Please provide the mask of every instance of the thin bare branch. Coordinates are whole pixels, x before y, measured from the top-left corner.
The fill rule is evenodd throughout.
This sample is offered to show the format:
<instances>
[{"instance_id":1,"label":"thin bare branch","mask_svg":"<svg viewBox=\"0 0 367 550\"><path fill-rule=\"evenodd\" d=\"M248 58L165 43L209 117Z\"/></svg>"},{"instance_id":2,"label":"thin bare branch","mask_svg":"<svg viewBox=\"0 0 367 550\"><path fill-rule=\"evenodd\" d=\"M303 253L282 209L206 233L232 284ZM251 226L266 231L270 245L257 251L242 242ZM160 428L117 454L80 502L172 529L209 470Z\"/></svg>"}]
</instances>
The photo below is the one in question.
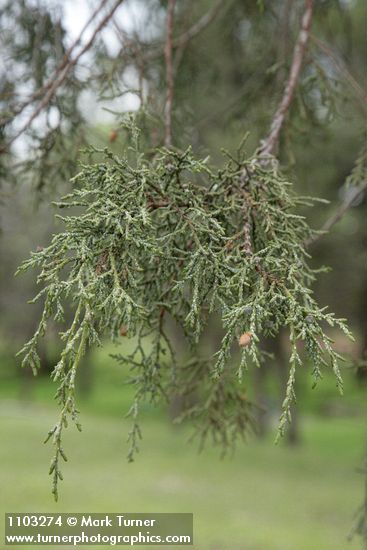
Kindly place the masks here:
<instances>
[{"instance_id":1,"label":"thin bare branch","mask_svg":"<svg viewBox=\"0 0 367 550\"><path fill-rule=\"evenodd\" d=\"M291 105L296 87L299 79L309 37L311 27L313 11L313 0L305 0L305 10L302 18L301 27L294 49L292 61L288 79L280 102L272 121L269 133L260 146L260 154L265 156L273 154L279 140L280 132L284 123L287 113Z\"/></svg>"},{"instance_id":2,"label":"thin bare branch","mask_svg":"<svg viewBox=\"0 0 367 550\"><path fill-rule=\"evenodd\" d=\"M367 98L367 94L344 65L330 50L322 41L310 34L313 11L313 0L305 0L306 7L302 19L301 27L297 41L294 49L292 62L288 80L281 100L277 110L273 118L268 136L263 141L260 148L260 154L265 156L273 153L278 143L281 130L287 114L292 102L301 71L308 42L310 38L316 43L319 48L331 58L338 70L344 74L350 84L355 90L364 102ZM345 214L353 204L367 188L367 181L364 184L354 189L343 202L334 214L328 218L316 235L305 243L308 246L317 240L331 229Z\"/></svg>"},{"instance_id":3,"label":"thin bare branch","mask_svg":"<svg viewBox=\"0 0 367 550\"><path fill-rule=\"evenodd\" d=\"M177 72L186 48L191 40L198 35L213 22L219 13L225 6L228 10L233 0L226 1L225 5L223 0L219 0L195 23L186 31L177 38L173 40L173 45L176 50L174 62L174 70L176 75Z\"/></svg>"},{"instance_id":4,"label":"thin bare branch","mask_svg":"<svg viewBox=\"0 0 367 550\"><path fill-rule=\"evenodd\" d=\"M278 51L279 63L284 64L288 58L290 47L290 25L294 0L285 0L284 5L282 12L282 16L279 31L279 42ZM286 69L285 65L283 70L277 71L281 78L284 76L284 72Z\"/></svg>"},{"instance_id":5,"label":"thin bare branch","mask_svg":"<svg viewBox=\"0 0 367 550\"><path fill-rule=\"evenodd\" d=\"M173 47L184 47L188 42L199 34L207 27L208 27L217 16L224 5L225 4L223 0L218 0L203 16L186 31L176 38L173 42ZM226 5L231 4L227 0Z\"/></svg>"},{"instance_id":6,"label":"thin bare branch","mask_svg":"<svg viewBox=\"0 0 367 550\"><path fill-rule=\"evenodd\" d=\"M79 60L92 46L96 37L113 16L116 10L124 0L117 0L109 12L105 16L94 31L89 39L84 46L74 58L69 60L65 67L52 83L52 84L47 90L45 95L40 103L17 133L13 136L7 144L0 149L0 153L8 150L9 146L13 143L30 127L32 123L50 102L57 90L63 83L66 79L71 69L76 66Z\"/></svg>"},{"instance_id":7,"label":"thin bare branch","mask_svg":"<svg viewBox=\"0 0 367 550\"><path fill-rule=\"evenodd\" d=\"M343 75L346 80L354 90L358 96L366 107L367 97L367 93L355 78L350 72L341 58L337 55L323 42L318 38L312 34L310 34L310 39L315 43L317 47L327 55L331 60L338 71Z\"/></svg>"},{"instance_id":8,"label":"thin bare branch","mask_svg":"<svg viewBox=\"0 0 367 550\"><path fill-rule=\"evenodd\" d=\"M212 7L210 10L203 15L188 29L172 40L172 45L173 49L178 48L178 49L186 47L187 43L198 35L211 24L223 8L228 9L233 2L233 0L218 0ZM164 49L162 42L158 42L151 44L139 42L140 50L144 50L144 62L151 61L161 57ZM133 46L126 31L120 31L119 34L124 43L124 48L128 53L131 49L133 54L137 52L137 41ZM127 43L127 49L125 46Z\"/></svg>"},{"instance_id":9,"label":"thin bare branch","mask_svg":"<svg viewBox=\"0 0 367 550\"><path fill-rule=\"evenodd\" d=\"M166 25L166 39L164 51L166 70L166 97L164 113L165 119L165 132L164 143L167 148L172 147L172 109L173 101L174 79L173 56L172 52L173 46L173 32L174 18L175 0L169 0L168 3Z\"/></svg>"},{"instance_id":10,"label":"thin bare branch","mask_svg":"<svg viewBox=\"0 0 367 550\"><path fill-rule=\"evenodd\" d=\"M367 181L361 185L357 187L350 192L347 197L342 203L333 215L328 218L319 231L313 238L308 240L305 244L308 245L312 244L320 238L332 228L336 223L342 219L342 218L353 204L367 189Z\"/></svg>"}]
</instances>

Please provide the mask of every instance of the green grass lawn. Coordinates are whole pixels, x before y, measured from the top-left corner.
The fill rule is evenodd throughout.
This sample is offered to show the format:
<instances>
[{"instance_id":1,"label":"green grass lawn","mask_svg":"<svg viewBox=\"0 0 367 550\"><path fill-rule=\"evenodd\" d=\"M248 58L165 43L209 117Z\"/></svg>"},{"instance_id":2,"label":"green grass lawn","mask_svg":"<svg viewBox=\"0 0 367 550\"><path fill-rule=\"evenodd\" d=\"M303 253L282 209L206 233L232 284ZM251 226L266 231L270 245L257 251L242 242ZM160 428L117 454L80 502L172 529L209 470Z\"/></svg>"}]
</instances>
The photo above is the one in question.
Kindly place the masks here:
<instances>
[{"instance_id":1,"label":"green grass lawn","mask_svg":"<svg viewBox=\"0 0 367 550\"><path fill-rule=\"evenodd\" d=\"M3 512L165 512L194 512L195 550L352 550L361 548L360 540L347 541L355 512L363 497L363 478L355 471L362 461L367 435L366 389L357 386L351 371L345 370L345 397L338 397L333 376L327 375L316 390L311 391L311 381L306 371L300 371L298 389L301 420L302 446L295 448L273 444L277 422L274 415L274 429L265 442L253 439L238 449L234 457L220 460L218 450L209 447L199 455L195 444L188 444L190 427L173 426L168 422L166 411L145 406L142 425L144 436L136 463L130 464L126 462L128 422L124 417L131 403L133 392L126 384L126 375L117 363L109 359L108 353L117 349L109 347L94 351L84 366L93 370L91 393L79 396L82 413L83 432L79 434L72 426L67 432L64 446L70 461L64 465L64 476L59 503L53 503L47 472L52 450L42 442L49 428L54 424L59 409L52 399L55 387L46 376L21 382L15 365L3 362L0 389L0 419L1 507ZM276 404L276 382L270 378L269 395Z\"/></svg>"},{"instance_id":2,"label":"green grass lawn","mask_svg":"<svg viewBox=\"0 0 367 550\"><path fill-rule=\"evenodd\" d=\"M284 445L274 446L273 439L262 441L254 440L239 448L234 457L220 460L215 449L209 448L199 455L194 445L187 442L189 431L181 427L173 427L163 418L144 419L143 424L144 437L136 463L128 464L125 458L128 421L112 416L88 413L82 414L83 430L81 434L70 427L64 446L70 460L65 465L59 503L53 503L47 471L52 448L42 444L45 434L56 417L56 408L45 403L22 404L15 400L3 399L0 403L1 512L85 512L194 512L195 550L341 550L362 548L359 540L348 542L346 537L352 525L354 513L362 498L363 478L355 472L363 454L366 432L364 417L322 419L309 416L302 420L303 446L291 450Z\"/></svg>"}]
</instances>

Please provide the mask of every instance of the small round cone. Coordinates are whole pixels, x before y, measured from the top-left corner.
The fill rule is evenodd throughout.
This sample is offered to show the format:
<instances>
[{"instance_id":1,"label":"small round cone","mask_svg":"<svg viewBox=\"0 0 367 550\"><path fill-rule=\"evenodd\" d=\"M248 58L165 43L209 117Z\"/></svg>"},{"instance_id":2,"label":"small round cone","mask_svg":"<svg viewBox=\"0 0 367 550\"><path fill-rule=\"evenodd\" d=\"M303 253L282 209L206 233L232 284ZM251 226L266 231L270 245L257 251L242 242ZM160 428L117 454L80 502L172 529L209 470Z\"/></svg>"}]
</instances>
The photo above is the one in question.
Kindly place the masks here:
<instances>
[{"instance_id":1,"label":"small round cone","mask_svg":"<svg viewBox=\"0 0 367 550\"><path fill-rule=\"evenodd\" d=\"M240 336L239 341L239 345L240 347L244 347L248 346L251 342L252 337L252 333L250 332L245 332Z\"/></svg>"}]
</instances>

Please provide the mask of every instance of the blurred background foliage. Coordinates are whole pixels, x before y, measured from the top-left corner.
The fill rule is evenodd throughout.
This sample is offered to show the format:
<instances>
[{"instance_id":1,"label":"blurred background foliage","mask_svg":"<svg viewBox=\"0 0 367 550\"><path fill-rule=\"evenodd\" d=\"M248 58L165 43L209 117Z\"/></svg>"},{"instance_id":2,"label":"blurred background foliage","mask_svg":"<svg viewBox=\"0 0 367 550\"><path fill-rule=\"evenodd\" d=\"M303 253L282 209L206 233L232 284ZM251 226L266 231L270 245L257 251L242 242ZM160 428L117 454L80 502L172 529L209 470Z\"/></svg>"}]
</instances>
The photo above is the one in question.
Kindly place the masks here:
<instances>
[{"instance_id":1,"label":"blurred background foliage","mask_svg":"<svg viewBox=\"0 0 367 550\"><path fill-rule=\"evenodd\" d=\"M305 368L297 387L298 403L287 441L298 444L297 450L271 446L286 380L287 350L281 337L265 344L276 356L263 370L248 373L248 390L261 405L258 421L260 439L239 450L232 463L219 462L211 449L197 459L194 447L186 447L187 428L174 428L167 422L179 412L179 402L153 411L147 404L142 457L133 465L125 465L122 447L127 427L120 419L130 406L132 392L120 367L109 354L126 352L130 344L123 336L117 348L109 346L89 352L79 373L78 388L86 432L77 440L70 435L79 464L69 468L64 507L69 510L92 506L94 511L127 510L194 510L197 515L198 549L225 549L224 534L232 537L231 548L285 549L346 548L346 536L363 489L362 478L353 470L362 460L366 432L367 344L367 212L364 192L331 231L310 246L313 266L328 265L331 271L320 276L314 290L319 302L348 320L357 340L351 344L339 336L335 344L348 358L344 365L345 397L339 398L333 379L328 377L313 391ZM0 267L0 410L6 445L2 445L5 505L11 510L51 508L43 466L49 455L37 445L50 423L44 418L56 413L52 406L52 384L48 377L59 352L56 328L48 333L42 348L43 366L38 380L20 369L15 354L32 333L39 315L38 306L25 303L37 292L32 273L15 279L14 271L30 251L48 243L51 233L60 230L49 203L68 191L70 177L76 173L79 151L86 143L108 147L118 154L126 145L126 134L118 124L124 112L138 109L147 149L163 143L163 116L165 96L165 70L163 56L165 1L127 0L119 8L34 119L32 117L50 88L50 77L63 61L84 23L76 27L67 2L37 0L0 1L1 46L0 89L1 262ZM175 16L173 137L176 147L191 145L197 153L221 164L223 148L234 152L245 132L250 132L247 148L251 154L266 131L281 95L304 3L296 0L255 1L245 0L179 0ZM301 80L281 138L278 155L284 170L295 179L298 193L328 198L330 204L318 204L304 212L313 227L321 227L347 197L345 182L366 139L367 89L367 3L363 0L320 0L316 2L312 33ZM219 334L215 324L202 345L210 350ZM100 4L79 0L87 16ZM88 41L90 29L72 52L74 58ZM177 336L178 352L184 356L186 351ZM105 11L115 4L101 3ZM198 500L197 485L204 496ZM26 125L19 137L7 146ZM356 540L348 547L358 548Z\"/></svg>"}]
</instances>

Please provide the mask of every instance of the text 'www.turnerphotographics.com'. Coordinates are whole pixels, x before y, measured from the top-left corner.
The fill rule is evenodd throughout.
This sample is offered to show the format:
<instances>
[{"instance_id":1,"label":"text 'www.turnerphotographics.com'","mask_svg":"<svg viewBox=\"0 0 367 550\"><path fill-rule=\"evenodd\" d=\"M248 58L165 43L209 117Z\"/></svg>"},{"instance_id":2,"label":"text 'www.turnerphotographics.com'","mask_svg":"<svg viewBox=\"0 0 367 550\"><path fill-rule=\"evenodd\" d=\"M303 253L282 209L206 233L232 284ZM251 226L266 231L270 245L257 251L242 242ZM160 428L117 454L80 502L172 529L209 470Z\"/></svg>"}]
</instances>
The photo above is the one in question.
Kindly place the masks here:
<instances>
[{"instance_id":1,"label":"text 'www.turnerphotographics.com'","mask_svg":"<svg viewBox=\"0 0 367 550\"><path fill-rule=\"evenodd\" d=\"M105 514L89 513L59 514L37 513L31 514L7 513L5 517L5 545L70 545L74 546L83 545L125 545L129 546L140 545L193 545L193 513L174 513L170 514L158 513L147 514L131 513L109 513Z\"/></svg>"}]
</instances>

